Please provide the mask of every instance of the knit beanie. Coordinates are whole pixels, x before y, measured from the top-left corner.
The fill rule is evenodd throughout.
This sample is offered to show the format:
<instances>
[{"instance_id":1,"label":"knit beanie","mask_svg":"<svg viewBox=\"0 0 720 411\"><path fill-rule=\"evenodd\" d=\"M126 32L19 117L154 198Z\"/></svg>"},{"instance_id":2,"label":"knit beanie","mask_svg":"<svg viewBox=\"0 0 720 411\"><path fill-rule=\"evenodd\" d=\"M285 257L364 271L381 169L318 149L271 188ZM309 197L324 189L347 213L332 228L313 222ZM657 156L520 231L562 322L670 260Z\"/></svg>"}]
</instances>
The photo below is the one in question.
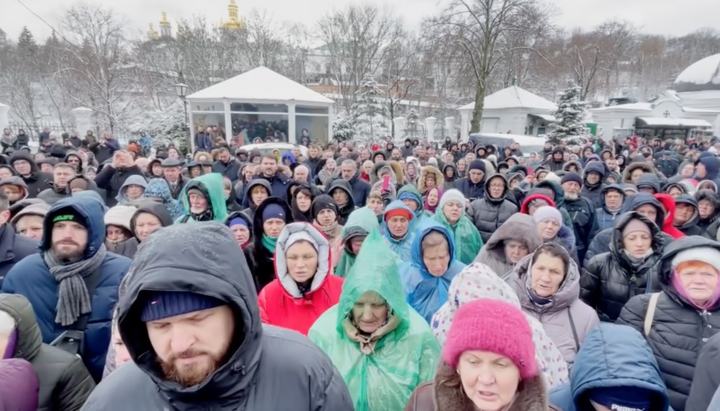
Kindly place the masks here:
<instances>
[{"instance_id":1,"label":"knit beanie","mask_svg":"<svg viewBox=\"0 0 720 411\"><path fill-rule=\"evenodd\" d=\"M643 232L649 234L647 235L652 235L650 228L645 223L638 219L632 218L626 225L622 231L623 239L629 235L634 232Z\"/></svg>"},{"instance_id":2,"label":"knit beanie","mask_svg":"<svg viewBox=\"0 0 720 411\"><path fill-rule=\"evenodd\" d=\"M562 177L561 181L561 185L567 182L576 182L577 184L582 186L582 178L578 173L572 172L568 172Z\"/></svg>"},{"instance_id":3,"label":"knit beanie","mask_svg":"<svg viewBox=\"0 0 720 411\"><path fill-rule=\"evenodd\" d=\"M445 192L439 202L438 207L441 211L447 203L451 202L455 202L459 203L464 207L466 203L466 199L464 195L458 189L452 189Z\"/></svg>"},{"instance_id":4,"label":"knit beanie","mask_svg":"<svg viewBox=\"0 0 720 411\"><path fill-rule=\"evenodd\" d=\"M228 227L232 227L238 225L245 226L243 227L249 228L249 226L246 220L240 217L236 217L231 219L228 223Z\"/></svg>"},{"instance_id":5,"label":"knit beanie","mask_svg":"<svg viewBox=\"0 0 720 411\"><path fill-rule=\"evenodd\" d=\"M473 161L472 161L469 167L468 168L468 172L474 170L479 170L483 172L484 173L486 172L486 168L485 163L481 160L477 159Z\"/></svg>"},{"instance_id":6,"label":"knit beanie","mask_svg":"<svg viewBox=\"0 0 720 411\"><path fill-rule=\"evenodd\" d=\"M521 380L527 380L536 376L539 372L535 357L535 347L531 328L523 312L518 308L506 302L497 300L483 299L473 301L465 304L460 307L453 318L442 353L442 360L451 367L456 368L459 358L464 352L473 350L490 352L504 356L510 359L520 371Z\"/></svg>"},{"instance_id":7,"label":"knit beanie","mask_svg":"<svg viewBox=\"0 0 720 411\"><path fill-rule=\"evenodd\" d=\"M77 178L73 178L69 183L69 186L70 190L78 188L82 190L87 190L88 188L89 182L83 177L75 177Z\"/></svg>"},{"instance_id":8,"label":"knit beanie","mask_svg":"<svg viewBox=\"0 0 720 411\"><path fill-rule=\"evenodd\" d=\"M676 255L672 260L671 264L673 268L677 268L681 264L695 261L704 263L712 266L720 274L720 251L714 248L708 247L697 247L683 250L676 254Z\"/></svg>"},{"instance_id":9,"label":"knit beanie","mask_svg":"<svg viewBox=\"0 0 720 411\"><path fill-rule=\"evenodd\" d=\"M313 200L311 205L312 215L313 219L316 219L319 213L323 210L328 209L333 211L337 217L339 214L339 210L332 197L326 194L324 194L317 197Z\"/></svg>"},{"instance_id":10,"label":"knit beanie","mask_svg":"<svg viewBox=\"0 0 720 411\"><path fill-rule=\"evenodd\" d=\"M74 207L63 207L46 216L47 219L53 224L64 221L71 221L79 224L83 226L83 227L87 227L87 223L85 217L80 214Z\"/></svg>"},{"instance_id":11,"label":"knit beanie","mask_svg":"<svg viewBox=\"0 0 720 411\"><path fill-rule=\"evenodd\" d=\"M193 312L214 308L225 305L224 302L215 298L191 292L154 291L148 294L145 300L145 304L140 314L140 320L143 322L148 322Z\"/></svg>"},{"instance_id":12,"label":"knit beanie","mask_svg":"<svg viewBox=\"0 0 720 411\"><path fill-rule=\"evenodd\" d=\"M204 194L203 191L197 188L192 188L187 191L188 198L191 194L193 194L206 198L205 192Z\"/></svg>"},{"instance_id":13,"label":"knit beanie","mask_svg":"<svg viewBox=\"0 0 720 411\"><path fill-rule=\"evenodd\" d=\"M551 219L556 221L560 227L563 220L560 211L553 207L549 206L542 206L535 211L532 217L537 224L547 219Z\"/></svg>"},{"instance_id":14,"label":"knit beanie","mask_svg":"<svg viewBox=\"0 0 720 411\"><path fill-rule=\"evenodd\" d=\"M282 206L278 204L273 203L266 206L263 211L262 215L262 219L263 223L270 219L276 218L281 220L286 221L286 213Z\"/></svg>"},{"instance_id":15,"label":"knit beanie","mask_svg":"<svg viewBox=\"0 0 720 411\"><path fill-rule=\"evenodd\" d=\"M640 387L621 386L617 387L603 387L592 389L588 399L610 410L637 411L646 411L651 409L652 405L652 399L653 393L649 390Z\"/></svg>"}]
</instances>

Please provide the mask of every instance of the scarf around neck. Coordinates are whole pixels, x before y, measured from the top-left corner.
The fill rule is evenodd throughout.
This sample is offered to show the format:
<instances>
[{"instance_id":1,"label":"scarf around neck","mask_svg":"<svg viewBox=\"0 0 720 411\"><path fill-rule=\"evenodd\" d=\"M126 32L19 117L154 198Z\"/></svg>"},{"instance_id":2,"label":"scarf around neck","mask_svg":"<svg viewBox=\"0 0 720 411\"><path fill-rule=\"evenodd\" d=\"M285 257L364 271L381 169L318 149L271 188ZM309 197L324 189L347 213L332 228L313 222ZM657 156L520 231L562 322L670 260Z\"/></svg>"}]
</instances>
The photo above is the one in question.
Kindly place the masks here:
<instances>
[{"instance_id":1,"label":"scarf around neck","mask_svg":"<svg viewBox=\"0 0 720 411\"><path fill-rule=\"evenodd\" d=\"M85 258L75 262L65 263L59 260L51 250L45 251L42 258L58 284L58 297L55 322L65 327L69 326L76 322L80 316L91 312L91 298L84 279L95 272L102 264L107 254L107 250L104 244L101 244L96 253L88 258Z\"/></svg>"},{"instance_id":2,"label":"scarf around neck","mask_svg":"<svg viewBox=\"0 0 720 411\"><path fill-rule=\"evenodd\" d=\"M337 220L336 220L331 224L328 226L323 226L318 223L316 219L314 222L313 220L313 225L325 235L325 237L331 240L334 239L338 225L339 225Z\"/></svg>"},{"instance_id":3,"label":"scarf around neck","mask_svg":"<svg viewBox=\"0 0 720 411\"><path fill-rule=\"evenodd\" d=\"M278 238L279 237L271 237L263 233L261 241L263 246L264 247L269 251L274 254Z\"/></svg>"}]
</instances>

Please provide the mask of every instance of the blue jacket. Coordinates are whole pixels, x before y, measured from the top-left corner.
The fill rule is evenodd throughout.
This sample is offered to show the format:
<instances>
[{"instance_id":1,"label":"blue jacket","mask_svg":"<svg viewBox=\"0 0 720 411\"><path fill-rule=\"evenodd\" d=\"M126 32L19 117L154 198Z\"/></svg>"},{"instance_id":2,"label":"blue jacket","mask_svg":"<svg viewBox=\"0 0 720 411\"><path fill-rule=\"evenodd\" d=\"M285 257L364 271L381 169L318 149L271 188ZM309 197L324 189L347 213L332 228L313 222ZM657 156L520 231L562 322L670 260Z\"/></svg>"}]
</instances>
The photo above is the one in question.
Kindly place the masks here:
<instances>
[{"instance_id":1,"label":"blue jacket","mask_svg":"<svg viewBox=\"0 0 720 411\"><path fill-rule=\"evenodd\" d=\"M449 286L454 277L464 269L465 265L454 258L454 238L444 226L433 220L422 222L416 230L411 252L412 258L411 262L404 262L398 266L408 304L412 307L429 323L434 315L447 300ZM429 273L423 260L422 245L423 239L433 231L438 232L444 236L449 246L449 254L451 258L446 272L440 277L433 276Z\"/></svg>"},{"instance_id":2,"label":"blue jacket","mask_svg":"<svg viewBox=\"0 0 720 411\"><path fill-rule=\"evenodd\" d=\"M637 387L655 392L654 402L651 411L670 411L669 398L654 355L642 335L631 327L605 323L601 323L588 335L576 357L570 378L570 382L550 390L550 403L565 411L594 411L588 399L589 392L596 388L619 387Z\"/></svg>"},{"instance_id":3,"label":"blue jacket","mask_svg":"<svg viewBox=\"0 0 720 411\"><path fill-rule=\"evenodd\" d=\"M381 230L383 236L393 252L397 255L399 261L406 262L412 261L411 249L416 233L416 219L412 210L401 201L399 200L395 200L387 206L383 215ZM408 211L412 217L408 227L408 231L402 239L396 239L392 237L384 217L388 212L397 208L402 208Z\"/></svg>"},{"instance_id":4,"label":"blue jacket","mask_svg":"<svg viewBox=\"0 0 720 411\"><path fill-rule=\"evenodd\" d=\"M51 343L67 329L55 322L58 293L58 283L51 274L41 255L51 247L52 222L46 217L44 223L44 233L40 246L41 253L31 255L18 263L11 269L2 285L2 292L23 295L30 301L36 315L44 343ZM118 288L131 263L131 259L108 252L101 266L101 276L92 299L92 310L85 333L84 343L86 347L84 362L94 379L98 382L102 375L107 350L110 342L112 313L113 307L118 303ZM70 207L87 220L88 244L85 254L86 258L92 256L103 243L105 238L104 205L92 197L74 196L58 201L50 210L46 216L52 216L59 209Z\"/></svg>"}]
</instances>

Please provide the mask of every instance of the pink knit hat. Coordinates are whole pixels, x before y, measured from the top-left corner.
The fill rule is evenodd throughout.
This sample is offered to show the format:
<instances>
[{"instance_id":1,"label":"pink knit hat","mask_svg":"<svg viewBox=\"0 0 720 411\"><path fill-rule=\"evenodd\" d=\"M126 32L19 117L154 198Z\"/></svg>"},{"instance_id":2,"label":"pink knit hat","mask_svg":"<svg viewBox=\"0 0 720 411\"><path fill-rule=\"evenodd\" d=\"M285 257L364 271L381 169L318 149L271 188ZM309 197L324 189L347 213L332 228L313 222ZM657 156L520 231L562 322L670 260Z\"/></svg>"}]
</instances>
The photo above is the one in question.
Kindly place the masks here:
<instances>
[{"instance_id":1,"label":"pink knit hat","mask_svg":"<svg viewBox=\"0 0 720 411\"><path fill-rule=\"evenodd\" d=\"M506 357L513 361L520 371L522 381L530 379L538 375L538 369L535 359L535 347L533 342L531 328L521 310L513 305L501 301L484 299L474 301L461 306L453 318L442 353L443 362L456 369L458 360L462 353L472 350L492 352Z\"/></svg>"}]
</instances>

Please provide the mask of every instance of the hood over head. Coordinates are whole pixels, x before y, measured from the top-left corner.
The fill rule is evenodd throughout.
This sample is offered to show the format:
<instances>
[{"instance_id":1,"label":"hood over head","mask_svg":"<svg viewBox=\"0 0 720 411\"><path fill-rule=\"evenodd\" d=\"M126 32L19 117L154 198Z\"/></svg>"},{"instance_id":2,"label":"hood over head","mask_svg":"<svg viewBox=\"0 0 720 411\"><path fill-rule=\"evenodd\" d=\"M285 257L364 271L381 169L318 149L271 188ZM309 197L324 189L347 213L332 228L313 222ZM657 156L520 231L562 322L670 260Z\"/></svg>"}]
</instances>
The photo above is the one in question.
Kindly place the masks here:
<instances>
[{"instance_id":1,"label":"hood over head","mask_svg":"<svg viewBox=\"0 0 720 411\"><path fill-rule=\"evenodd\" d=\"M631 220L638 220L646 224L650 230L652 237L652 248L654 253L658 256L662 254L665 240L662 231L655 223L645 216L635 211L628 211L618 216L613 228L612 235L612 241L610 245L610 249L613 254L614 258L618 259L623 266L629 269L630 266L628 262L624 261L625 257L619 251L624 249L623 242L623 231Z\"/></svg>"},{"instance_id":2,"label":"hood over head","mask_svg":"<svg viewBox=\"0 0 720 411\"><path fill-rule=\"evenodd\" d=\"M139 214L146 213L156 216L159 220L163 228L173 224L173 219L167 209L163 204L152 201L150 202L146 202L139 206L132 216L130 223L130 229L134 236L137 238L135 230L135 222Z\"/></svg>"},{"instance_id":3,"label":"hood over head","mask_svg":"<svg viewBox=\"0 0 720 411\"><path fill-rule=\"evenodd\" d=\"M673 197L667 194L655 194L654 196L661 204L664 209L662 214L664 218L663 225L662 227L666 227L666 225L672 226L674 220L675 208L675 201Z\"/></svg>"},{"instance_id":4,"label":"hood over head","mask_svg":"<svg viewBox=\"0 0 720 411\"><path fill-rule=\"evenodd\" d=\"M584 184L587 184L587 177L588 173L592 172L596 172L600 175L600 179L597 185L601 184L607 175L607 170L605 164L599 161L592 161L587 164L583 172L583 176Z\"/></svg>"},{"instance_id":5,"label":"hood over head","mask_svg":"<svg viewBox=\"0 0 720 411\"><path fill-rule=\"evenodd\" d=\"M328 195L332 196L333 191L337 189L341 189L346 193L348 198L348 202L341 210L349 209L351 210L355 208L355 204L354 199L352 193L352 189L349 183L341 178L335 180L331 183L329 188L327 191Z\"/></svg>"},{"instance_id":6,"label":"hood over head","mask_svg":"<svg viewBox=\"0 0 720 411\"><path fill-rule=\"evenodd\" d=\"M53 224L52 219L59 214L63 209L70 208L85 219L88 236L88 243L84 255L85 258L89 258L95 254L104 242L106 234L104 219L105 209L105 205L100 200L88 195L75 195L71 197L63 198L52 206L46 215L43 224L43 235L40 245L40 250L44 252L49 250L52 245L52 228Z\"/></svg>"},{"instance_id":7,"label":"hood over head","mask_svg":"<svg viewBox=\"0 0 720 411\"><path fill-rule=\"evenodd\" d=\"M349 216L342 230L342 238L345 243L346 249L348 246L348 240L357 235L367 235L380 227L378 220L373 211L367 207L362 207L352 212Z\"/></svg>"},{"instance_id":8,"label":"hood over head","mask_svg":"<svg viewBox=\"0 0 720 411\"><path fill-rule=\"evenodd\" d=\"M131 185L135 185L143 187L143 189L146 189L148 184L146 179L140 175L130 175L125 181L121 187L116 198L118 202L126 200L126 193L127 187Z\"/></svg>"},{"instance_id":9,"label":"hood over head","mask_svg":"<svg viewBox=\"0 0 720 411\"><path fill-rule=\"evenodd\" d=\"M644 161L639 162L633 162L626 167L623 173L623 183L632 183L631 176L633 171L637 169L642 169L646 173L650 173L655 174L656 170L653 165Z\"/></svg>"},{"instance_id":10,"label":"hood over head","mask_svg":"<svg viewBox=\"0 0 720 411\"><path fill-rule=\"evenodd\" d=\"M455 254L455 242L452 235L446 227L432 219L428 219L417 228L417 235L414 237L411 250L411 258L412 264L418 266L424 275L431 278L433 277L429 272L423 259L422 240L428 235L433 232L439 233L444 237L448 244L448 249L450 258L448 262L448 268L456 261Z\"/></svg>"},{"instance_id":11,"label":"hood over head","mask_svg":"<svg viewBox=\"0 0 720 411\"><path fill-rule=\"evenodd\" d=\"M30 163L31 169L31 174L36 174L40 172L40 170L29 151L23 150L19 150L14 152L10 158L9 164L14 167L14 162L18 160L24 160Z\"/></svg>"},{"instance_id":12,"label":"hood over head","mask_svg":"<svg viewBox=\"0 0 720 411\"><path fill-rule=\"evenodd\" d=\"M695 197L698 203L703 200L707 200L714 205L715 211L711 216L712 218L720 213L720 200L716 194L711 190L706 189L702 189L695 192Z\"/></svg>"},{"instance_id":13,"label":"hood over head","mask_svg":"<svg viewBox=\"0 0 720 411\"><path fill-rule=\"evenodd\" d=\"M626 199L621 210L622 213L626 213L630 211L637 211L638 208L644 205L649 204L655 207L657 212L657 217L654 222L661 230L664 225L664 211L662 205L656 198L649 194L645 193L639 193Z\"/></svg>"},{"instance_id":14,"label":"hood over head","mask_svg":"<svg viewBox=\"0 0 720 411\"><path fill-rule=\"evenodd\" d=\"M318 290L332 273L332 263L331 258L330 245L326 237L310 223L304 222L297 222L286 225L282 230L278 238L275 253L275 268L276 276L286 293L293 298L302 298L306 295ZM286 255L288 248L298 241L303 241L303 240L311 243L318 253L318 267L311 281L309 288L304 293L300 288L298 284L288 273Z\"/></svg>"},{"instance_id":15,"label":"hood over head","mask_svg":"<svg viewBox=\"0 0 720 411\"><path fill-rule=\"evenodd\" d=\"M118 327L121 335L135 364L152 379L161 393L169 399L210 398L225 402L237 401L255 381L262 353L262 343L263 328L261 324L255 284L243 253L239 252L237 243L229 228L218 222L211 221L200 224L176 224L156 231L139 248L128 273L134 279L128 285L124 298L120 301ZM147 295L154 291L196 293L222 301L232 310L235 318L235 336L230 344L227 360L200 384L187 388L166 379L158 363L157 355L152 347L145 324L140 319L141 313L147 302Z\"/></svg>"},{"instance_id":16,"label":"hood over head","mask_svg":"<svg viewBox=\"0 0 720 411\"><path fill-rule=\"evenodd\" d=\"M18 294L6 294L0 294L0 310L10 315L14 320L17 333L17 339L15 349L12 358L21 358L27 360L32 360L39 352L42 345L42 335L32 306L25 296Z\"/></svg>"},{"instance_id":17,"label":"hood over head","mask_svg":"<svg viewBox=\"0 0 720 411\"><path fill-rule=\"evenodd\" d=\"M377 176L384 169L388 171L390 175L390 181L394 184L398 184L398 182L402 182L402 178L404 177L404 173L403 168L401 164L395 161L381 161L375 164L374 164L369 175L371 184L375 184L382 179ZM373 156L377 154L376 152ZM416 172L419 173L419 170Z\"/></svg>"},{"instance_id":18,"label":"hood over head","mask_svg":"<svg viewBox=\"0 0 720 411\"><path fill-rule=\"evenodd\" d=\"M677 208L677 204L686 204L692 206L694 209L692 217L681 227L688 227L695 226L699 220L699 214L698 205L697 201L693 195L687 194L682 194L674 199Z\"/></svg>"},{"instance_id":19,"label":"hood over head","mask_svg":"<svg viewBox=\"0 0 720 411\"><path fill-rule=\"evenodd\" d=\"M646 173L641 176L635 185L639 189L643 187L649 187L653 189L657 193L661 193L661 183L656 174Z\"/></svg>"},{"instance_id":20,"label":"hood over head","mask_svg":"<svg viewBox=\"0 0 720 411\"><path fill-rule=\"evenodd\" d=\"M416 217L419 217L424 214L423 202L423 198L418 190L414 185L410 184L406 184L398 191L397 195L397 199L403 200L407 197L411 198L418 206L415 212Z\"/></svg>"},{"instance_id":21,"label":"hood over head","mask_svg":"<svg viewBox=\"0 0 720 411\"><path fill-rule=\"evenodd\" d=\"M507 179L505 175L501 174L494 174L485 179L486 183L485 185L486 187L484 194L485 200L495 203L500 203L504 201L507 193L509 189L509 184ZM499 198L490 198L490 184L493 179L499 180L503 183L504 187L502 193Z\"/></svg>"},{"instance_id":22,"label":"hood over head","mask_svg":"<svg viewBox=\"0 0 720 411\"><path fill-rule=\"evenodd\" d=\"M224 194L224 185L222 177L219 173L211 173L202 175L190 180L184 188L181 195L183 206L189 212L190 209L188 191L193 188L197 188L206 194L208 204L208 208L213 212L213 221L224 221L227 216L227 209Z\"/></svg>"},{"instance_id":23,"label":"hood over head","mask_svg":"<svg viewBox=\"0 0 720 411\"><path fill-rule=\"evenodd\" d=\"M287 224L293 222L292 212L287 202L277 197L268 197L256 209L252 223L252 225L255 229L254 231L253 242L255 249L261 249L262 245L263 224L263 220L262 216L265 209L272 204L278 204L283 210Z\"/></svg>"},{"instance_id":24,"label":"hood over head","mask_svg":"<svg viewBox=\"0 0 720 411\"><path fill-rule=\"evenodd\" d=\"M506 261L504 246L506 241L514 240L524 244L528 248L529 253L533 253L543 242L537 232L536 224L533 218L527 214L515 213L493 233L489 240L482 248L474 262L481 262L485 254L491 254L500 261ZM501 276L506 273L496 273Z\"/></svg>"},{"instance_id":25,"label":"hood over head","mask_svg":"<svg viewBox=\"0 0 720 411\"><path fill-rule=\"evenodd\" d=\"M434 175L436 183L435 182L436 187L443 188L445 180L444 179L443 174L436 166L428 165L424 167L423 166L417 186L420 193L424 193L427 191L427 187L425 179L429 175Z\"/></svg>"},{"instance_id":26,"label":"hood over head","mask_svg":"<svg viewBox=\"0 0 720 411\"><path fill-rule=\"evenodd\" d=\"M30 215L44 217L50 209L50 205L44 202L41 203L31 204L24 207L11 218L10 223L14 226L23 216Z\"/></svg>"},{"instance_id":27,"label":"hood over head","mask_svg":"<svg viewBox=\"0 0 720 411\"><path fill-rule=\"evenodd\" d=\"M644 338L638 331L631 327L605 323L601 323L587 335L575 359L572 371L571 390L574 404L577 410L588 410L593 408L589 401L589 395L594 389L607 388L633 388L642 389L652 392L652 410L663 411L669 410L669 398L655 356Z\"/></svg>"},{"instance_id":28,"label":"hood over head","mask_svg":"<svg viewBox=\"0 0 720 411\"><path fill-rule=\"evenodd\" d=\"M701 236L685 236L668 243L660 259L659 266L659 278L663 290L674 298L679 298L677 292L671 282L671 277L673 273L672 260L676 257L678 253L695 248L710 248L720 253L720 243Z\"/></svg>"}]
</instances>

